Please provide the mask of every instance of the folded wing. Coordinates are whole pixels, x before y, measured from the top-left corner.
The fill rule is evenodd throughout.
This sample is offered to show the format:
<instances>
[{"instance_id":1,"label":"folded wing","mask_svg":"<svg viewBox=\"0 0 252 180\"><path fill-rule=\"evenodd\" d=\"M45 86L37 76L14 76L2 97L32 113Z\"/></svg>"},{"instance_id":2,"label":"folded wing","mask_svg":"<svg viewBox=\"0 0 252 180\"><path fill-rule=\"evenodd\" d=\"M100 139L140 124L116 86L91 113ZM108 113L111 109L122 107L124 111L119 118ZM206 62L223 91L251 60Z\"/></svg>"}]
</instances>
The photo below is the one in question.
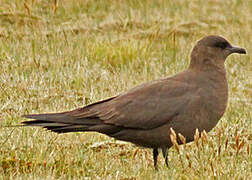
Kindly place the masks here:
<instances>
[{"instance_id":1,"label":"folded wing","mask_svg":"<svg viewBox=\"0 0 252 180\"><path fill-rule=\"evenodd\" d=\"M48 114L41 114L25 115L26 118L35 119L35 120L22 122L26 125L33 126L40 126L59 133L65 132L82 131L97 131L106 134L116 133L117 132L124 128L143 129L152 129L161 126L171 120L176 116L181 113L192 98L191 93L196 90L192 85L171 79L168 78L139 86L121 95L108 99L68 112Z\"/></svg>"}]
</instances>

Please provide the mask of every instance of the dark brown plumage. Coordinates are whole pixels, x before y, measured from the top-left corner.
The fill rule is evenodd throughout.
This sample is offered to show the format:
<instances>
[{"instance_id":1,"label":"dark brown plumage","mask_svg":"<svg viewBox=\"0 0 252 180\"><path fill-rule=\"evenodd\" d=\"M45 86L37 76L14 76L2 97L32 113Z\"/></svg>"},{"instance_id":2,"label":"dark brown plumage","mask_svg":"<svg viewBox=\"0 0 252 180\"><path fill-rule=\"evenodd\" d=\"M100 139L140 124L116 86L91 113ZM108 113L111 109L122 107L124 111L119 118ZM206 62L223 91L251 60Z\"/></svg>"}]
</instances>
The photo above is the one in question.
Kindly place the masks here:
<instances>
[{"instance_id":1,"label":"dark brown plumage","mask_svg":"<svg viewBox=\"0 0 252 180\"><path fill-rule=\"evenodd\" d=\"M226 108L228 96L228 88L224 63L227 56L233 53L246 54L245 49L231 46L231 44L223 38L219 36L207 36L198 41L191 54L191 62L189 68L183 72L179 73L174 76L141 85L126 92L126 93L68 112L48 114L39 114L25 115L24 117L35 120L22 122L24 125L33 126L40 126L57 133L61 133L83 131L94 131L99 132L123 141L128 141L141 146L153 149L154 166L157 167L158 148L161 148L168 165L167 155L167 151L172 145L170 138L170 128L174 129L176 133L180 133L186 137L187 142L192 142L196 128L200 131L210 131L217 123L224 113Z\"/></svg>"}]
</instances>

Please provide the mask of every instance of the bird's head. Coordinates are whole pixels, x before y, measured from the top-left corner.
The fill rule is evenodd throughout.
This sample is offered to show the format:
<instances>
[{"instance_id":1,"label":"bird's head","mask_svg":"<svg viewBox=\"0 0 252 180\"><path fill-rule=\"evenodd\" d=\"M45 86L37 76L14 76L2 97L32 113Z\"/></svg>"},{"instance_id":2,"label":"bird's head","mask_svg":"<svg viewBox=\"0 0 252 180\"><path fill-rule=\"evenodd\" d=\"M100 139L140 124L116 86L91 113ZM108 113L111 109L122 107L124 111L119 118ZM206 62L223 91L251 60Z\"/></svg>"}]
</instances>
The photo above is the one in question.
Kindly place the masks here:
<instances>
[{"instance_id":1,"label":"bird's head","mask_svg":"<svg viewBox=\"0 0 252 180\"><path fill-rule=\"evenodd\" d=\"M227 40L220 36L213 35L209 35L199 40L196 45L193 49L191 55L191 60L190 67L197 68L210 69L213 67L224 67L224 63L226 59L230 54L235 53L242 54L246 54L246 50L243 48L232 46Z\"/></svg>"}]
</instances>

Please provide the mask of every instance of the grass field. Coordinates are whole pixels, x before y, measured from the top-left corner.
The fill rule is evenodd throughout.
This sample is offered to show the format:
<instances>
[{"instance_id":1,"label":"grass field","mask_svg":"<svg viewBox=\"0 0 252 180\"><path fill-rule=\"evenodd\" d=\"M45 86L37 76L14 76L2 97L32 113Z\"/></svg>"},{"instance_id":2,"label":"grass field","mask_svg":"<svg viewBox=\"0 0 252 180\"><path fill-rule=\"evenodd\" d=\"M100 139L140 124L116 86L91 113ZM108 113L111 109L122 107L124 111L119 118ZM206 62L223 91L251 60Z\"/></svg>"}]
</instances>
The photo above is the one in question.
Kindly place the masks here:
<instances>
[{"instance_id":1,"label":"grass field","mask_svg":"<svg viewBox=\"0 0 252 180\"><path fill-rule=\"evenodd\" d=\"M247 49L248 55L244 56L236 55L230 56L226 63L229 86L229 103L225 114L216 127L204 138L199 140L195 143L180 146L179 151L174 148L169 149L169 168L165 167L163 158L159 158L159 172L154 171L151 150L137 147L132 144L121 142L97 133L72 133L60 135L38 128L0 128L0 179L139 179L252 179L252 59L250 55L252 51L252 1L240 0L225 1L211 0L174 1L152 0L134 0L130 1L114 0L73 0L50 1L40 0L0 0L0 126L15 125L23 121L22 114L67 111L118 94L144 82L172 75L187 68L189 63L190 51L198 39L209 34L216 34L224 36L231 42Z\"/></svg>"}]
</instances>

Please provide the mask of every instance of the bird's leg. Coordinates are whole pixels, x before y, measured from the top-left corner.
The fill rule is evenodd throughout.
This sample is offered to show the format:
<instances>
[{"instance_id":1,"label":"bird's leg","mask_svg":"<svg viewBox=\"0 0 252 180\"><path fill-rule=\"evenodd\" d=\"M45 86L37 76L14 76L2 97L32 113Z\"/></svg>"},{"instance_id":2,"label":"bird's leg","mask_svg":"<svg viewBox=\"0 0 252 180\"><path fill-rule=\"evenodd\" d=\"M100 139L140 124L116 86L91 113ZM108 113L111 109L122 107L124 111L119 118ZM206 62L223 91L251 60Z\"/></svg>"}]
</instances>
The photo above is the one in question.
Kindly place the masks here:
<instances>
[{"instance_id":1,"label":"bird's leg","mask_svg":"<svg viewBox=\"0 0 252 180\"><path fill-rule=\"evenodd\" d=\"M165 159L165 163L168 168L168 155L167 148L162 148L162 152L163 156Z\"/></svg>"},{"instance_id":2,"label":"bird's leg","mask_svg":"<svg viewBox=\"0 0 252 180\"><path fill-rule=\"evenodd\" d=\"M154 164L155 170L158 170L157 165L157 160L159 152L158 153L158 148L153 148L153 154Z\"/></svg>"}]
</instances>

